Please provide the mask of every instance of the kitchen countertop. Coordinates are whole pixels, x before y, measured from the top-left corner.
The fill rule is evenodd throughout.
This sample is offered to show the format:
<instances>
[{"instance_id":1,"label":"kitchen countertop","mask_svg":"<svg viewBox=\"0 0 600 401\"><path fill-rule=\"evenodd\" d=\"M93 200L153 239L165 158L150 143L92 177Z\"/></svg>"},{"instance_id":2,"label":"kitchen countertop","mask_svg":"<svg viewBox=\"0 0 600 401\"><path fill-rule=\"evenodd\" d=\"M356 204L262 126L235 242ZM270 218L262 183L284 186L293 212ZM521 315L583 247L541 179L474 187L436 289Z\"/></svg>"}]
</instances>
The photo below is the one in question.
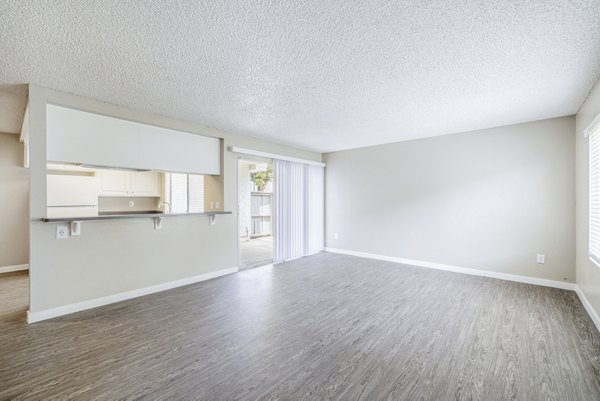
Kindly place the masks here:
<instances>
[{"instance_id":1,"label":"kitchen countertop","mask_svg":"<svg viewBox=\"0 0 600 401\"><path fill-rule=\"evenodd\" d=\"M149 211L147 212L117 212L105 214L99 214L98 216L78 217L45 218L41 220L48 223L57 222L86 221L101 220L126 219L147 218L160 218L164 217L168 218L172 217L191 216L204 216L215 215L232 214L232 211L213 211L197 213L166 213Z\"/></svg>"}]
</instances>

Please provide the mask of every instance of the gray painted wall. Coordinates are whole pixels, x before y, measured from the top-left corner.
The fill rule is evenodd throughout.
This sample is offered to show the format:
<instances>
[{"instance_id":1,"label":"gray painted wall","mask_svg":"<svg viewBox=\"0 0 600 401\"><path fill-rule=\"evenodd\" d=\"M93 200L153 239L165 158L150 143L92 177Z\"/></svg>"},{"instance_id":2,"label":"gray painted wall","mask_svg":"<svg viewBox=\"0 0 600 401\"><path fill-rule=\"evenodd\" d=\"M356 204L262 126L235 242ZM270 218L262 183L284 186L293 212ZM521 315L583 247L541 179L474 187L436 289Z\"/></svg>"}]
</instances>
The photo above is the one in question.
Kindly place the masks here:
<instances>
[{"instance_id":1,"label":"gray painted wall","mask_svg":"<svg viewBox=\"0 0 600 401\"><path fill-rule=\"evenodd\" d=\"M577 171L577 243L577 281L580 288L596 312L600 314L600 267L589 260L588 253L589 229L588 219L589 213L589 203L588 138L584 137L583 131L600 112L600 82L595 87L576 115Z\"/></svg>"},{"instance_id":2,"label":"gray painted wall","mask_svg":"<svg viewBox=\"0 0 600 401\"><path fill-rule=\"evenodd\" d=\"M575 282L575 121L574 117L560 118L479 131L331 153L326 154L326 243L327 247L547 279ZM546 264L536 264L536 253L546 254Z\"/></svg>"},{"instance_id":3,"label":"gray painted wall","mask_svg":"<svg viewBox=\"0 0 600 401\"><path fill-rule=\"evenodd\" d=\"M0 238L0 267L27 264L29 259L29 228L28 224L29 202L29 171L23 167L23 144L19 142L19 135L0 133L0 182L2 186L0 192Z\"/></svg>"},{"instance_id":4,"label":"gray painted wall","mask_svg":"<svg viewBox=\"0 0 600 401\"><path fill-rule=\"evenodd\" d=\"M42 223L46 206L46 181L45 104L51 103L193 133L223 138L223 209L235 212L237 197L237 155L225 150L231 145L319 161L322 154L300 150L247 137L235 135L194 124L140 112L109 104L30 85L30 144L31 228L30 311L35 312L176 280L238 266L237 214L217 216L216 226L210 227L206 217L190 216L165 219L162 230L154 230L152 219L85 222L82 226L82 235L64 240L54 240L56 224ZM140 152L144 149L142 142Z\"/></svg>"}]
</instances>

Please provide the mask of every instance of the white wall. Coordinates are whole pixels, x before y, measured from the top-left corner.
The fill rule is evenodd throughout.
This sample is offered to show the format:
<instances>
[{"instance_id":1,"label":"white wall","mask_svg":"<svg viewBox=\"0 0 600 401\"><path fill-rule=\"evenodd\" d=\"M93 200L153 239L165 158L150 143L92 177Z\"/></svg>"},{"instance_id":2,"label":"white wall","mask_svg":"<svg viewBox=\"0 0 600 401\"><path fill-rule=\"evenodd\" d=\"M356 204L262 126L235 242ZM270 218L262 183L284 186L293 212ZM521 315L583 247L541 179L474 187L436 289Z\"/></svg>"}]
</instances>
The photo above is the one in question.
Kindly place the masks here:
<instances>
[{"instance_id":1,"label":"white wall","mask_svg":"<svg viewBox=\"0 0 600 401\"><path fill-rule=\"evenodd\" d=\"M588 222L589 208L589 198L588 194L589 186L588 155L588 138L584 137L583 131L600 112L600 81L592 91L576 115L577 179L577 232L576 236L577 246L577 282L581 290L598 315L600 312L600 268L589 260L588 253L589 226Z\"/></svg>"},{"instance_id":2,"label":"white wall","mask_svg":"<svg viewBox=\"0 0 600 401\"><path fill-rule=\"evenodd\" d=\"M29 259L29 231L28 218L29 196L29 171L23 167L23 144L19 142L19 135L0 133L0 180L1 185L0 196L0 268L10 266L27 264Z\"/></svg>"},{"instance_id":3,"label":"white wall","mask_svg":"<svg viewBox=\"0 0 600 401\"><path fill-rule=\"evenodd\" d=\"M148 114L101 102L30 85L30 156L31 214L30 311L36 313L71 304L213 272L237 267L237 216L235 212L237 197L237 156L225 150L222 156L222 177L206 180L218 184L223 183L223 194L210 190L206 198L212 201L223 195L222 203L225 210L234 211L232 215L217 216L216 225L209 227L207 217L189 216L164 219L162 230L154 230L152 219L83 222L82 235L64 240L54 240L56 224L44 223L39 220L45 216L46 202L46 151L45 112L47 103L51 103L187 132L223 138L223 149L233 145L268 152L320 161L321 154L299 150L247 137L234 135L199 125Z\"/></svg>"},{"instance_id":4,"label":"white wall","mask_svg":"<svg viewBox=\"0 0 600 401\"><path fill-rule=\"evenodd\" d=\"M479 131L397 143L326 154L326 247L533 277L570 282L575 282L575 158L574 117L560 118ZM546 254L546 264L536 264L536 253Z\"/></svg>"}]
</instances>

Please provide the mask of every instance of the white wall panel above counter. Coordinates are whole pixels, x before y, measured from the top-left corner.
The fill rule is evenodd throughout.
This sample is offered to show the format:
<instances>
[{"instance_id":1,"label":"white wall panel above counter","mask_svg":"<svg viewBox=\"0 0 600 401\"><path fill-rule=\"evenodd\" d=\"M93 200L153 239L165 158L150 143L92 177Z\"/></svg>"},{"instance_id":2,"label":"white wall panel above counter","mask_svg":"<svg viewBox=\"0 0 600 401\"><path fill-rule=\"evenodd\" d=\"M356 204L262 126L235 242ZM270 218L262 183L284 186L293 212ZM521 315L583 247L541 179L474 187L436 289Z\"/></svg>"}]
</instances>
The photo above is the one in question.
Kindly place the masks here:
<instances>
[{"instance_id":1,"label":"white wall panel above counter","mask_svg":"<svg viewBox=\"0 0 600 401\"><path fill-rule=\"evenodd\" d=\"M216 175L221 174L221 148L219 139L125 120L53 105L46 104L47 139L47 160L51 162L78 163L93 166L118 167L136 169Z\"/></svg>"}]
</instances>

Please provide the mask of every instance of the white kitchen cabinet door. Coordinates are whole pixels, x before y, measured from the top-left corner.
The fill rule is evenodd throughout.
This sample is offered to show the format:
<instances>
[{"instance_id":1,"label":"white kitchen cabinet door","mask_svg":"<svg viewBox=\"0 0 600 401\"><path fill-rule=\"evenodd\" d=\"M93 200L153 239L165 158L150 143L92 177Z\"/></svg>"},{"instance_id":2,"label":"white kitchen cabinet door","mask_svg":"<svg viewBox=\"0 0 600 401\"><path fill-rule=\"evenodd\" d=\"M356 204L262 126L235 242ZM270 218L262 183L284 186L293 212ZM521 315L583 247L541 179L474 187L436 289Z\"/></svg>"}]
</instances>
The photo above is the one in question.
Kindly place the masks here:
<instances>
[{"instance_id":1,"label":"white kitchen cabinet door","mask_svg":"<svg viewBox=\"0 0 600 401\"><path fill-rule=\"evenodd\" d=\"M112 196L116 197L123 196L131 196L131 172L127 171L109 170L98 170L99 182L99 196Z\"/></svg>"},{"instance_id":2,"label":"white kitchen cabinet door","mask_svg":"<svg viewBox=\"0 0 600 401\"><path fill-rule=\"evenodd\" d=\"M160 196L159 172L149 171L147 172L131 172L131 190L130 192L131 196L146 197L156 197Z\"/></svg>"}]
</instances>

